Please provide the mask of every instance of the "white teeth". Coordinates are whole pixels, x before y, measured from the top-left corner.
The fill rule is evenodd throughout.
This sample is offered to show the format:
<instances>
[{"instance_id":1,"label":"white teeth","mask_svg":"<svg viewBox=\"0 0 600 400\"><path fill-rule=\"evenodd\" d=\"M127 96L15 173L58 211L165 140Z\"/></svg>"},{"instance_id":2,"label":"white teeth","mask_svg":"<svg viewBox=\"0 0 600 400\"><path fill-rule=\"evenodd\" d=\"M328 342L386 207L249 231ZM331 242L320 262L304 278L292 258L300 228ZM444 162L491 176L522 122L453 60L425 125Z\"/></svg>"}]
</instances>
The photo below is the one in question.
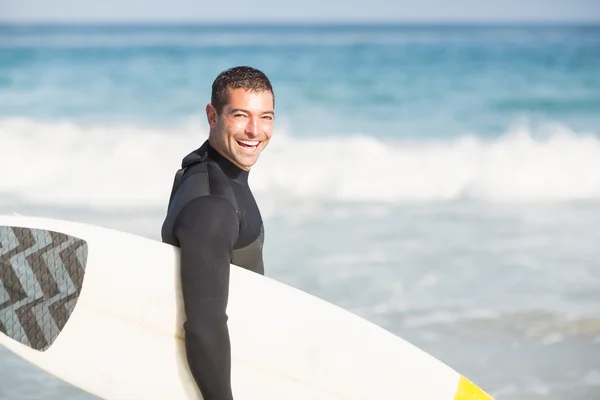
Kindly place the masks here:
<instances>
[{"instance_id":1,"label":"white teeth","mask_svg":"<svg viewBox=\"0 0 600 400\"><path fill-rule=\"evenodd\" d=\"M246 145L251 146L257 146L259 142L257 141L252 141L242 140L237 141L239 142Z\"/></svg>"}]
</instances>

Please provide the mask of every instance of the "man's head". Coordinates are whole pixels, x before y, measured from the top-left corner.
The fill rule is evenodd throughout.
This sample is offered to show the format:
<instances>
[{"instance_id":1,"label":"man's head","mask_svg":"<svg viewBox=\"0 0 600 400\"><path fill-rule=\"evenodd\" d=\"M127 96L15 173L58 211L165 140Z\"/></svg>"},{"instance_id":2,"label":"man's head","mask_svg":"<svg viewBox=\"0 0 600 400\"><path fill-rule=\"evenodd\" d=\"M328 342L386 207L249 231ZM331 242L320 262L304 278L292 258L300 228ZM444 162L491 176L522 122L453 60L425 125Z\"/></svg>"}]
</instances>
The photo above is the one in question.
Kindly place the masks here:
<instances>
[{"instance_id":1,"label":"man's head","mask_svg":"<svg viewBox=\"0 0 600 400\"><path fill-rule=\"evenodd\" d=\"M210 128L209 140L212 146L228 159L241 168L247 170L256 162L261 152L267 145L272 135L274 116L274 93L269 79L259 70L245 66L240 66L229 69L219 74L213 83L212 88L211 103L205 107Z\"/></svg>"}]
</instances>

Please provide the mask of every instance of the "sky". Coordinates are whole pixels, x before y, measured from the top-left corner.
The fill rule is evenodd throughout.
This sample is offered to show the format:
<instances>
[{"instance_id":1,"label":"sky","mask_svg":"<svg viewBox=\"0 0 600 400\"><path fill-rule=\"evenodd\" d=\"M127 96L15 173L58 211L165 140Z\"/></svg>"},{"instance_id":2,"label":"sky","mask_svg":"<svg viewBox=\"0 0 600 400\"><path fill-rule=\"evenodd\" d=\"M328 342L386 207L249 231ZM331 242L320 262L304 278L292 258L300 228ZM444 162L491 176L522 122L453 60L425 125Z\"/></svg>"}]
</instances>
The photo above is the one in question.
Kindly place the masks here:
<instances>
[{"instance_id":1,"label":"sky","mask_svg":"<svg viewBox=\"0 0 600 400\"><path fill-rule=\"evenodd\" d=\"M236 23L291 22L451 22L600 22L600 0L369 0L365 1L345 0L306 0L302 1L278 0L222 0L216 1L192 0L0 0L0 21L9 22L167 22L232 22Z\"/></svg>"}]
</instances>

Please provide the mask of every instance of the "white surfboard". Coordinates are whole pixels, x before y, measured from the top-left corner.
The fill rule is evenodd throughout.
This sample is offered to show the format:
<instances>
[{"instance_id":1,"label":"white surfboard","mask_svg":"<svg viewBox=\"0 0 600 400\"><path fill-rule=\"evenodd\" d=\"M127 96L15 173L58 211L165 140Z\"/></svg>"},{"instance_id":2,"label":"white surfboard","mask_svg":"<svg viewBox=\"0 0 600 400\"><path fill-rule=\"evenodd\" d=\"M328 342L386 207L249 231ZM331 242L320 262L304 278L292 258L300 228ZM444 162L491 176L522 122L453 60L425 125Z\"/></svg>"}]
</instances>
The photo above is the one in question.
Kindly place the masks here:
<instances>
[{"instance_id":1,"label":"white surfboard","mask_svg":"<svg viewBox=\"0 0 600 400\"><path fill-rule=\"evenodd\" d=\"M47 372L98 397L109 400L179 400L202 399L186 364L182 324L185 319L179 283L178 249L161 242L122 232L74 222L18 216L0 216L0 331L0 344ZM232 348L232 382L235 399L285 400L384 399L443 400L492 399L486 393L447 365L395 335L343 309L294 288L232 265L228 311Z\"/></svg>"}]
</instances>

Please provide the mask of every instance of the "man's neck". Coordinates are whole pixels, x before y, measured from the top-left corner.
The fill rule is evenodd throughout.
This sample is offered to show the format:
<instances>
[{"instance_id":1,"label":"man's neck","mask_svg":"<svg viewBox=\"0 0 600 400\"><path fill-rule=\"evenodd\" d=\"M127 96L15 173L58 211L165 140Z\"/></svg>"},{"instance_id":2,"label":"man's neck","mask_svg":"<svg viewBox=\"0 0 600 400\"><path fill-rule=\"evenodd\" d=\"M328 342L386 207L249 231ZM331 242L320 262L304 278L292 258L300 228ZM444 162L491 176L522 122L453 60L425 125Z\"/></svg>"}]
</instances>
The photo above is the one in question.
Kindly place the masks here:
<instances>
[{"instance_id":1,"label":"man's neck","mask_svg":"<svg viewBox=\"0 0 600 400\"><path fill-rule=\"evenodd\" d=\"M214 140L212 136L209 136L209 143L212 148L216 151L224 158L241 170L248 172L250 171L250 167L244 167L240 165L234 160L228 156L226 152L219 148L219 146L215 144Z\"/></svg>"}]
</instances>

